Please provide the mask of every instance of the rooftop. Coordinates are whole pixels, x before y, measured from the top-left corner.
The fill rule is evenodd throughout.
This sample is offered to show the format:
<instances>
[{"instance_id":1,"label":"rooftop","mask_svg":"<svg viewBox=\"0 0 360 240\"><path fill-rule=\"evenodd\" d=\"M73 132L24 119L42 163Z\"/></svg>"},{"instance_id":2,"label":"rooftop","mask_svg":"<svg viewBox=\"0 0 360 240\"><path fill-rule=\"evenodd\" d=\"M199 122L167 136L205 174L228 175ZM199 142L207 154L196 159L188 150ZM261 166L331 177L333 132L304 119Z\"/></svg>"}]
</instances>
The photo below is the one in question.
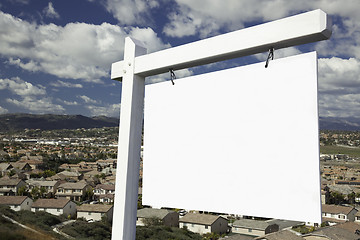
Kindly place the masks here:
<instances>
[{"instance_id":1,"label":"rooftop","mask_svg":"<svg viewBox=\"0 0 360 240\"><path fill-rule=\"evenodd\" d=\"M20 179L14 179L0 178L0 186L8 185L11 186L15 186L19 184L22 180Z\"/></svg>"},{"instance_id":2,"label":"rooftop","mask_svg":"<svg viewBox=\"0 0 360 240\"><path fill-rule=\"evenodd\" d=\"M82 204L82 205L77 207L77 211L80 212L97 212L104 213L108 212L112 207L113 209L113 205L94 204Z\"/></svg>"},{"instance_id":3,"label":"rooftop","mask_svg":"<svg viewBox=\"0 0 360 240\"><path fill-rule=\"evenodd\" d=\"M39 199L33 203L32 207L35 208L62 208L66 206L70 200L65 198L59 198L57 199Z\"/></svg>"},{"instance_id":4,"label":"rooftop","mask_svg":"<svg viewBox=\"0 0 360 240\"><path fill-rule=\"evenodd\" d=\"M234 221L233 226L238 227L249 228L253 229L264 230L270 225L276 223L271 223L264 221L255 220L251 219L242 219Z\"/></svg>"},{"instance_id":5,"label":"rooftop","mask_svg":"<svg viewBox=\"0 0 360 240\"><path fill-rule=\"evenodd\" d=\"M0 205L19 205L23 202L24 202L26 198L29 198L26 196L0 196Z\"/></svg>"},{"instance_id":6,"label":"rooftop","mask_svg":"<svg viewBox=\"0 0 360 240\"><path fill-rule=\"evenodd\" d=\"M66 182L68 183L64 183L58 186L58 188L71 189L84 189L87 185L87 183L83 182L75 182L77 183Z\"/></svg>"},{"instance_id":7,"label":"rooftop","mask_svg":"<svg viewBox=\"0 0 360 240\"><path fill-rule=\"evenodd\" d=\"M221 216L212 215L208 214L199 214L189 213L180 219L179 218L179 222L194 223L205 225L210 225L214 223L217 219L221 217Z\"/></svg>"},{"instance_id":8,"label":"rooftop","mask_svg":"<svg viewBox=\"0 0 360 240\"><path fill-rule=\"evenodd\" d=\"M162 219L168 215L169 213L173 213L174 211L169 210L165 209L160 209L148 208L145 208L137 210L137 217L144 218L150 218L155 217L161 219Z\"/></svg>"}]
</instances>

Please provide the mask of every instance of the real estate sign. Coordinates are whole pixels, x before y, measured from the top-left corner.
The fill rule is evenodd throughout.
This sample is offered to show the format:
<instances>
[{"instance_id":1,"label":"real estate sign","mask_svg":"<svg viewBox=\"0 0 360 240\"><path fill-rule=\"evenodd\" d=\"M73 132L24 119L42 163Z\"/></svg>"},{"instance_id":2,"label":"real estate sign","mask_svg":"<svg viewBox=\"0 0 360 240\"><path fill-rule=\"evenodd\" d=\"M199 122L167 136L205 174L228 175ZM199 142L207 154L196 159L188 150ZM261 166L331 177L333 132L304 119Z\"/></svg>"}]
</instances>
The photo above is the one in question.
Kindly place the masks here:
<instances>
[{"instance_id":1,"label":"real estate sign","mask_svg":"<svg viewBox=\"0 0 360 240\"><path fill-rule=\"evenodd\" d=\"M176 80L174 86L168 82L149 85L145 88L143 187L143 205L188 209L311 222L321 222L321 208L319 154L317 85L317 56L314 52L299 55L271 61L269 68L264 68L264 62Z\"/></svg>"}]
</instances>

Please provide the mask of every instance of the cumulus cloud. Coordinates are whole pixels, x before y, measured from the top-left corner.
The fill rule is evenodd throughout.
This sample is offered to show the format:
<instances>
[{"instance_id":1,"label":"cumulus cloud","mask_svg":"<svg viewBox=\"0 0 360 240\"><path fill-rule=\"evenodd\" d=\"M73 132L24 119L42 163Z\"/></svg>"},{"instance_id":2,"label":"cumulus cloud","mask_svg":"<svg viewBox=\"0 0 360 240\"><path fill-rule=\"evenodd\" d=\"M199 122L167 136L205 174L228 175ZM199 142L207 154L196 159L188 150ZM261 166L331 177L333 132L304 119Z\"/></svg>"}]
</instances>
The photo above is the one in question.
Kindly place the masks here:
<instances>
[{"instance_id":1,"label":"cumulus cloud","mask_svg":"<svg viewBox=\"0 0 360 240\"><path fill-rule=\"evenodd\" d=\"M75 101L69 101L58 99L58 101L60 101L64 104L70 106L75 106L79 105L79 103Z\"/></svg>"},{"instance_id":2,"label":"cumulus cloud","mask_svg":"<svg viewBox=\"0 0 360 240\"><path fill-rule=\"evenodd\" d=\"M158 1L154 0L107 0L102 2L108 12L109 12L118 20L120 24L128 25L137 24L144 25L148 23L151 19L149 15L150 9L159 7Z\"/></svg>"},{"instance_id":3,"label":"cumulus cloud","mask_svg":"<svg viewBox=\"0 0 360 240\"><path fill-rule=\"evenodd\" d=\"M0 79L0 90L6 90L16 95L16 97L6 99L6 102L14 105L27 111L35 113L51 113L53 112L58 113L62 113L66 110L60 105L52 103L52 98L45 95L47 95L45 87L41 85L35 85L29 82L27 82L17 77L9 79ZM6 109L0 109L0 113L3 112L5 113L9 111Z\"/></svg>"},{"instance_id":4,"label":"cumulus cloud","mask_svg":"<svg viewBox=\"0 0 360 240\"><path fill-rule=\"evenodd\" d=\"M83 95L77 97L81 99L86 103L90 103L95 104L99 102L95 100L90 98L90 97Z\"/></svg>"},{"instance_id":5,"label":"cumulus cloud","mask_svg":"<svg viewBox=\"0 0 360 240\"><path fill-rule=\"evenodd\" d=\"M44 13L46 17L51 18L60 18L60 16L56 11L54 7L52 2L49 2L47 8L46 6L43 10L43 14Z\"/></svg>"},{"instance_id":6,"label":"cumulus cloud","mask_svg":"<svg viewBox=\"0 0 360 240\"><path fill-rule=\"evenodd\" d=\"M146 84L150 84L157 83L165 81L170 81L171 79L170 74L168 73L163 73L165 74L161 74L154 76L153 76L146 78L145 83ZM182 78L193 75L193 73L191 70L187 69L183 69L174 72L177 79L178 78Z\"/></svg>"},{"instance_id":7,"label":"cumulus cloud","mask_svg":"<svg viewBox=\"0 0 360 240\"><path fill-rule=\"evenodd\" d=\"M39 25L22 20L0 11L0 55L8 58L7 64L15 65L25 70L35 72L42 72L54 75L61 78L75 79L79 79L90 82L101 83L101 78L108 77L111 63L122 59L123 53L124 37L131 36L145 43L148 47L149 52L169 47L169 44L165 44L151 28L126 27L126 28L106 23L99 25L95 25L83 23L69 23L64 26L58 26L53 24Z\"/></svg>"},{"instance_id":8,"label":"cumulus cloud","mask_svg":"<svg viewBox=\"0 0 360 240\"><path fill-rule=\"evenodd\" d=\"M344 59L336 57L324 58L318 60L319 72L319 107L321 116L360 117L360 114L358 110L360 106L360 61L354 58Z\"/></svg>"},{"instance_id":9,"label":"cumulus cloud","mask_svg":"<svg viewBox=\"0 0 360 240\"><path fill-rule=\"evenodd\" d=\"M204 37L216 34L219 29L223 28L228 31L240 29L252 22L259 21L269 21L274 20L292 15L296 13L312 10L320 8L329 14L354 19L355 24L349 24L357 27L360 19L358 12L360 6L360 2L356 0L348 0L345 5L343 0L326 1L328 0L312 1L282 0L258 0L255 5L253 0L244 0L240 1L236 0L219 1L205 0L175 0L178 7L169 13L168 17L170 21L164 28L164 33L173 37L179 37L193 35L197 35Z\"/></svg>"},{"instance_id":10,"label":"cumulus cloud","mask_svg":"<svg viewBox=\"0 0 360 240\"><path fill-rule=\"evenodd\" d=\"M120 114L120 104L107 104L103 106L87 105L86 107L90 112L92 116L98 116L102 115L107 116L116 117L118 118Z\"/></svg>"},{"instance_id":11,"label":"cumulus cloud","mask_svg":"<svg viewBox=\"0 0 360 240\"><path fill-rule=\"evenodd\" d=\"M54 87L67 88L83 88L83 85L78 83L74 84L75 83L66 82L59 80L58 81L50 83L50 85Z\"/></svg>"},{"instance_id":12,"label":"cumulus cloud","mask_svg":"<svg viewBox=\"0 0 360 240\"><path fill-rule=\"evenodd\" d=\"M40 85L35 86L29 82L24 81L17 77L16 78L8 79L0 79L0 90L2 90L6 89L17 95L25 97L28 96L41 95L45 95L46 91L44 87Z\"/></svg>"},{"instance_id":13,"label":"cumulus cloud","mask_svg":"<svg viewBox=\"0 0 360 240\"><path fill-rule=\"evenodd\" d=\"M0 114L5 114L9 112L9 111L1 106L0 107Z\"/></svg>"},{"instance_id":14,"label":"cumulus cloud","mask_svg":"<svg viewBox=\"0 0 360 240\"><path fill-rule=\"evenodd\" d=\"M52 99L49 97L40 98L36 98L33 96L27 96L22 99L18 100L18 99L7 98L6 100L7 102L16 106L20 108L25 109L33 113L43 114L48 113L62 113L66 110L60 105L52 103Z\"/></svg>"}]
</instances>

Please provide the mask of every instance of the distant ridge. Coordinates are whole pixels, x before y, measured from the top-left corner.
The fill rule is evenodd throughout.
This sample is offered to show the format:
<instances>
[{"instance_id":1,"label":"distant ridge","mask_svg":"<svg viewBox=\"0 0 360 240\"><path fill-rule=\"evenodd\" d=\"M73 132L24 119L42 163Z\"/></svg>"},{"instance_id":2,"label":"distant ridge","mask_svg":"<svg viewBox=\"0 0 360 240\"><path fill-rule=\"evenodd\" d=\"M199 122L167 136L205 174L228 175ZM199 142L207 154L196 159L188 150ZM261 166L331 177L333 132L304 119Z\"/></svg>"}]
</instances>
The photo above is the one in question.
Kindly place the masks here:
<instances>
[{"instance_id":1,"label":"distant ridge","mask_svg":"<svg viewBox=\"0 0 360 240\"><path fill-rule=\"evenodd\" d=\"M28 114L19 113L17 114L4 114L0 115L0 132L14 131L26 129L36 129L47 130L64 129L93 128L110 127L114 127L119 126L119 119L102 116L92 117L88 117L80 115L62 115L46 114L42 115Z\"/></svg>"},{"instance_id":2,"label":"distant ridge","mask_svg":"<svg viewBox=\"0 0 360 240\"><path fill-rule=\"evenodd\" d=\"M323 130L334 130L353 131L360 131L360 118L355 118L351 117L345 118L325 117L320 117L319 120L320 129Z\"/></svg>"},{"instance_id":3,"label":"distant ridge","mask_svg":"<svg viewBox=\"0 0 360 240\"><path fill-rule=\"evenodd\" d=\"M16 114L4 114L0 115L0 132L15 131L27 129L53 130L58 129L98 128L105 127L119 127L119 119L104 116L88 117L80 115L62 115L46 114L42 115L18 113ZM360 131L360 118L343 118L321 117L319 119L320 130L332 130L355 131Z\"/></svg>"}]
</instances>

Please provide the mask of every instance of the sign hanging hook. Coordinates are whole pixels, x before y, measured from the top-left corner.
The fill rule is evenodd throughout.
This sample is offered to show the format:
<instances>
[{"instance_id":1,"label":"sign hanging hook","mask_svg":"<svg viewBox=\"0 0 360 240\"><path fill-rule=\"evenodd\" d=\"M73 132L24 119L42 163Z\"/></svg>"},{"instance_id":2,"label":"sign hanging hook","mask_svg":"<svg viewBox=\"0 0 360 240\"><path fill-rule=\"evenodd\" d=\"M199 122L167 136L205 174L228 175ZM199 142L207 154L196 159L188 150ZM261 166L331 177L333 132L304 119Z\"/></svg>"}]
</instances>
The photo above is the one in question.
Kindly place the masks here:
<instances>
[{"instance_id":1,"label":"sign hanging hook","mask_svg":"<svg viewBox=\"0 0 360 240\"><path fill-rule=\"evenodd\" d=\"M173 68L171 68L169 69L170 75L170 76L172 84L172 85L176 84L174 82L174 79L176 79L176 76L174 72Z\"/></svg>"},{"instance_id":2,"label":"sign hanging hook","mask_svg":"<svg viewBox=\"0 0 360 240\"><path fill-rule=\"evenodd\" d=\"M266 61L265 68L267 68L269 64L270 59L270 57L272 61L274 58L274 49L272 46L269 50L269 53Z\"/></svg>"}]
</instances>

